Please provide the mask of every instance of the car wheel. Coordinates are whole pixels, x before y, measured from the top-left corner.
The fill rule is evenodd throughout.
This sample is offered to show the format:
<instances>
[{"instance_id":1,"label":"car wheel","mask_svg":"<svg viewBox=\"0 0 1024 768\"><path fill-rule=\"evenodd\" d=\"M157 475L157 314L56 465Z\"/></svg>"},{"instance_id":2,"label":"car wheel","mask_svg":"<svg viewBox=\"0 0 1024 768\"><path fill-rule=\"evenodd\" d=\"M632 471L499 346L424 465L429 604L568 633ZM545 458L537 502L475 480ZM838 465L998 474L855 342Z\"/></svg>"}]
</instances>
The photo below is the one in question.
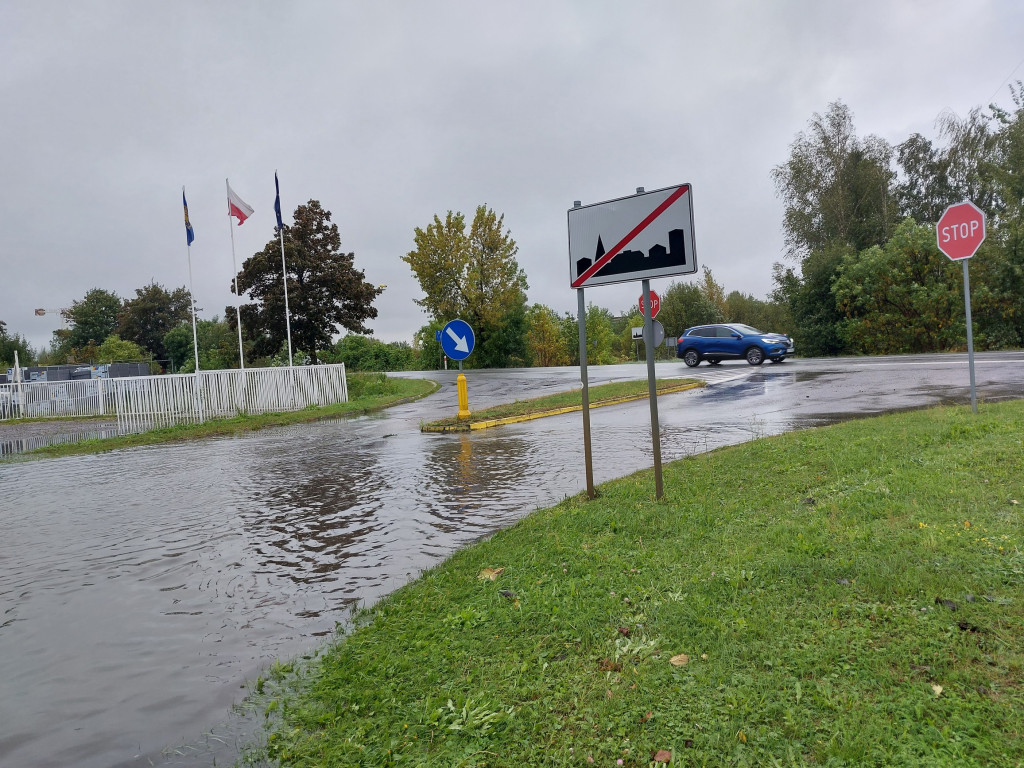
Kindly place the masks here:
<instances>
[{"instance_id":1,"label":"car wheel","mask_svg":"<svg viewBox=\"0 0 1024 768\"><path fill-rule=\"evenodd\" d=\"M719 365L721 361L719 358L708 358L708 360L709 364L714 365Z\"/></svg>"},{"instance_id":2,"label":"car wheel","mask_svg":"<svg viewBox=\"0 0 1024 768\"><path fill-rule=\"evenodd\" d=\"M683 362L689 367L694 367L698 366L701 360L699 353L695 350L689 349L683 353Z\"/></svg>"},{"instance_id":3,"label":"car wheel","mask_svg":"<svg viewBox=\"0 0 1024 768\"><path fill-rule=\"evenodd\" d=\"M765 358L764 352L759 347L753 346L746 351L745 356L748 363L753 366L757 366L762 364Z\"/></svg>"}]
</instances>

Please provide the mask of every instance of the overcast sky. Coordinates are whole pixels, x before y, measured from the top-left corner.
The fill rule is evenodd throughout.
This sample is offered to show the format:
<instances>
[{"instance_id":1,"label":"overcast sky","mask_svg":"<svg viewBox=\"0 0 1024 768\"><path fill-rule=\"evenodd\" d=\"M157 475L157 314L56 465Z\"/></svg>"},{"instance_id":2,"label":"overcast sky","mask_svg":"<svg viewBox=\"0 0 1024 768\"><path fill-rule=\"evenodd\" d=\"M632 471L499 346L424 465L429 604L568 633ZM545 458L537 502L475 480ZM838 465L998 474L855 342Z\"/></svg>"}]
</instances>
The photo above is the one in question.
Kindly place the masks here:
<instances>
[{"instance_id":1,"label":"overcast sky","mask_svg":"<svg viewBox=\"0 0 1024 768\"><path fill-rule=\"evenodd\" d=\"M278 170L286 223L297 205L316 198L334 215L343 244L372 283L388 285L369 324L382 341L408 340L428 319L414 302L422 293L403 256L413 247L413 233L450 209L471 216L479 203L503 213L529 281L529 300L576 314L576 293L569 285L566 213L576 199L586 204L685 182L692 183L697 257L726 288L765 297L771 287L771 265L782 258L781 206L769 176L811 116L838 98L851 107L859 136L875 134L897 144L915 131L936 138L935 119L946 109L961 115L994 100L1011 107L1007 83L1024 77L1024 4L1002 0L732 1L487 1L122 2L2 0L2 177L0 188L0 319L38 349L47 346L59 316L35 317L33 309L60 310L97 286L127 298L153 280L170 289L188 284L188 259L180 199L185 186L196 239L191 250L193 288L203 317L223 316L233 272L224 178L256 213L234 232L238 265L273 238L274 170ZM637 301L638 282L587 290L587 300L618 313Z\"/></svg>"}]
</instances>

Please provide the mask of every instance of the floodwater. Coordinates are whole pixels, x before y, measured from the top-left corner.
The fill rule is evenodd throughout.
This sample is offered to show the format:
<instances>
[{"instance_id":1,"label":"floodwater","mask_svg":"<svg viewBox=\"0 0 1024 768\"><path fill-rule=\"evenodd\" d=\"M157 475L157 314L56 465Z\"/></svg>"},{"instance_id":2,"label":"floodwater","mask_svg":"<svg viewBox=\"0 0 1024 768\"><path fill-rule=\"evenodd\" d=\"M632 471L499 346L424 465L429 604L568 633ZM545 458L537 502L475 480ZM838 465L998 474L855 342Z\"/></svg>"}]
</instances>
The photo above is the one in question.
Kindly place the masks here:
<instances>
[{"instance_id":1,"label":"floodwater","mask_svg":"<svg viewBox=\"0 0 1024 768\"><path fill-rule=\"evenodd\" d=\"M372 416L264 431L238 437L41 461L6 461L0 471L0 766L51 766L223 765L235 759L246 729L231 714L252 680L273 662L312 650L346 619L350 606L371 603L473 541L585 488L579 413L464 434L422 434L418 424L456 412L455 372L437 375L444 387L431 397ZM873 409L882 402L864 381L827 370L815 376L798 362L754 370L744 365L697 369L712 386L659 398L663 460L667 461L733 443L834 420L833 412L855 409L858 398ZM640 401L591 411L595 478L598 483L652 465L649 403ZM578 368L553 370L467 372L471 409L578 386ZM936 400L915 390L935 383L918 379L888 397L889 408ZM644 377L643 365L591 369L591 383ZM675 363L659 364L659 376L694 374ZM813 394L823 386L830 393L825 401ZM1023 357L1012 372L1020 381Z\"/></svg>"},{"instance_id":2,"label":"floodwater","mask_svg":"<svg viewBox=\"0 0 1024 768\"><path fill-rule=\"evenodd\" d=\"M50 445L72 443L93 439L102 439L118 435L115 422L101 427L93 426L84 428L72 423L62 424L58 422L42 422L32 423L31 428L27 430L19 427L15 421L0 422L0 457L25 453ZM10 433L18 433L18 437L8 438ZM19 434L26 431L29 434Z\"/></svg>"}]
</instances>

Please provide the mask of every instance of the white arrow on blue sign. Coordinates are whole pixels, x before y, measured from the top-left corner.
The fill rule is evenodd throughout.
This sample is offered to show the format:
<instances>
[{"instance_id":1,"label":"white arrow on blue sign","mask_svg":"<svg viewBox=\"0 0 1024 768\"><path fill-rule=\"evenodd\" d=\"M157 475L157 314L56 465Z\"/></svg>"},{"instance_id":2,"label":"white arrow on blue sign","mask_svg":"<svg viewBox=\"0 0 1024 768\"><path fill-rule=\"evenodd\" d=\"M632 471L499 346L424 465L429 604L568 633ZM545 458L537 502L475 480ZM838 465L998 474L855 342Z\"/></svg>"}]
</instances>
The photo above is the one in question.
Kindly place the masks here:
<instances>
[{"instance_id":1,"label":"white arrow on blue sign","mask_svg":"<svg viewBox=\"0 0 1024 768\"><path fill-rule=\"evenodd\" d=\"M470 325L459 318L448 322L442 330L440 339L443 351L451 360L462 360L469 356L475 346L475 335Z\"/></svg>"}]
</instances>

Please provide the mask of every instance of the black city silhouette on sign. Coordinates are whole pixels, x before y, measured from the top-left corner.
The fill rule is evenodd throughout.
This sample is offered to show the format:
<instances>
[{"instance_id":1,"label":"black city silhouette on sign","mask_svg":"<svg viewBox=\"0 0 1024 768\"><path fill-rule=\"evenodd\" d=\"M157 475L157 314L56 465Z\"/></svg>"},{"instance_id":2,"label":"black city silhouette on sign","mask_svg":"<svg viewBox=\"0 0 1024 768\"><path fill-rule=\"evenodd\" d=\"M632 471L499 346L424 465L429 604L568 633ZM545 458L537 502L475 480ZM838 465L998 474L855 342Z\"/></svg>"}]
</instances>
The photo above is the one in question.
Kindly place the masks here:
<instances>
[{"instance_id":1,"label":"black city silhouette on sign","mask_svg":"<svg viewBox=\"0 0 1024 768\"><path fill-rule=\"evenodd\" d=\"M646 254L641 251L623 250L591 276L595 278L626 274L664 268L685 266L687 262L685 246L685 229L673 229L668 232L669 247L656 243ZM601 237L599 236L594 259L584 258L577 260L576 269L577 276L581 275L606 253Z\"/></svg>"}]
</instances>

